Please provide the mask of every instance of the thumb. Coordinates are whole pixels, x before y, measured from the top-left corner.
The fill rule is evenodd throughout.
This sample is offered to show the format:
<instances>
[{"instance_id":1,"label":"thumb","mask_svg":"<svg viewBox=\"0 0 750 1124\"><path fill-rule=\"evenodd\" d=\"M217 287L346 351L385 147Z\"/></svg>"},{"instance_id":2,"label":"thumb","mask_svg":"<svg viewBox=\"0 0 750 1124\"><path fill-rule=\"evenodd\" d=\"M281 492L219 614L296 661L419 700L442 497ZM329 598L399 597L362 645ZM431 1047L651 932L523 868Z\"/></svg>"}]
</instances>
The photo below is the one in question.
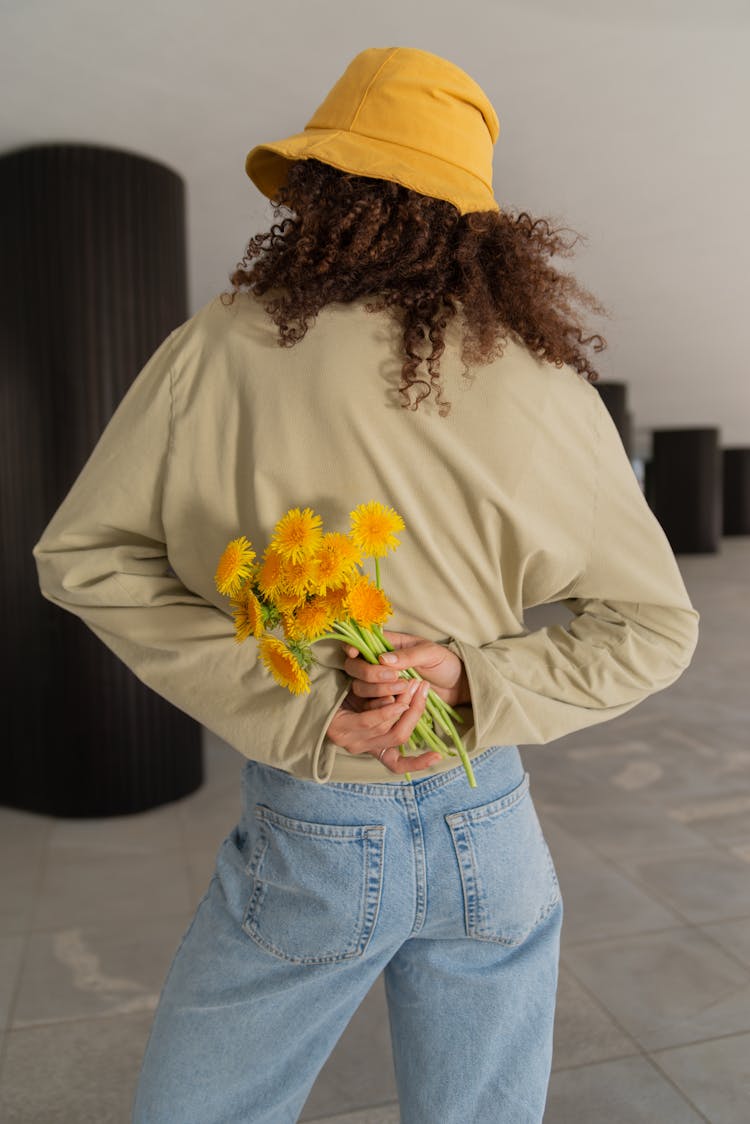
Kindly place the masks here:
<instances>
[{"instance_id":1,"label":"thumb","mask_svg":"<svg viewBox=\"0 0 750 1124\"><path fill-rule=\"evenodd\" d=\"M418 668L435 646L432 642L417 640L412 644L398 647L396 651L379 653L379 662L393 668L404 669L409 667Z\"/></svg>"},{"instance_id":2,"label":"thumb","mask_svg":"<svg viewBox=\"0 0 750 1124\"><path fill-rule=\"evenodd\" d=\"M384 629L383 634L389 643L396 649L412 647L425 639L415 634L404 632L400 632Z\"/></svg>"}]
</instances>

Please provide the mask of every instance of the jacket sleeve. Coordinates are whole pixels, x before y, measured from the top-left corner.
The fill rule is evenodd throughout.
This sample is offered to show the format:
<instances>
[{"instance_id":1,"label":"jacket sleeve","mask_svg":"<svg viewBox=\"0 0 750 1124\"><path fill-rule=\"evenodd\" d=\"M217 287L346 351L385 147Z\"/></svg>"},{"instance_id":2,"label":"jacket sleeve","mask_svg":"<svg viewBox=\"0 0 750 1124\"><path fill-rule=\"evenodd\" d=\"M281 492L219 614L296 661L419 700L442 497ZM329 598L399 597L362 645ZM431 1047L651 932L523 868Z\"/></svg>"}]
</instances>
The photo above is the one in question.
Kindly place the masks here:
<instances>
[{"instance_id":1,"label":"jacket sleeve","mask_svg":"<svg viewBox=\"0 0 750 1124\"><path fill-rule=\"evenodd\" d=\"M292 745L299 756L317 763L328 727L351 682L344 672L317 663L310 670L311 692L295 697L277 684L258 657L258 644L252 637L237 644L229 601L225 611L184 585L171 567L162 516L162 496L168 469L172 422L172 332L157 349L134 380L107 425L90 456L33 549L41 593L48 601L76 615L146 685L250 758L273 764L275 747Z\"/></svg>"},{"instance_id":2,"label":"jacket sleeve","mask_svg":"<svg viewBox=\"0 0 750 1124\"><path fill-rule=\"evenodd\" d=\"M590 465L593 479L590 525L585 565L574 581L544 602L560 601L575 615L567 625L554 625L517 636L502 637L479 647L453 636L446 645L465 661L475 728L467 734L467 750L499 744L545 744L574 731L619 717L654 693L671 685L690 664L698 639L699 612L692 606L668 539L643 494L616 427L597 389L591 386L593 416Z\"/></svg>"}]
</instances>

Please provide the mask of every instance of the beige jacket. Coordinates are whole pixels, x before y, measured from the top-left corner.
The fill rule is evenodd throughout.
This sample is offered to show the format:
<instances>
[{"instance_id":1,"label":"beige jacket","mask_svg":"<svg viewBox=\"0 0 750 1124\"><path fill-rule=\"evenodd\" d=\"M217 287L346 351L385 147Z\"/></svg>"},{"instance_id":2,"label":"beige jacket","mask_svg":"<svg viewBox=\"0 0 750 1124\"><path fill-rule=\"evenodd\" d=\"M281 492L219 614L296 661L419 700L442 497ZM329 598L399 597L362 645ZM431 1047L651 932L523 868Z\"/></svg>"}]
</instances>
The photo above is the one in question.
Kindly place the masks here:
<instances>
[{"instance_id":1,"label":"beige jacket","mask_svg":"<svg viewBox=\"0 0 750 1124\"><path fill-rule=\"evenodd\" d=\"M348 512L371 499L394 507L407 524L398 549L381 560L381 581L395 611L385 626L446 643L465 660L472 700L459 727L470 756L492 745L545 744L571 732L616 718L676 680L689 665L697 642L699 614L692 606L668 540L643 495L621 439L597 389L573 369L542 362L511 336L502 357L462 378L457 324L451 323L441 366L452 413L439 418L433 397L414 411L399 408L400 330L387 313L367 313L364 301L324 307L302 341L284 349L260 299L243 292L227 307L218 295L166 338L137 375L73 485L33 548L42 595L80 618L143 682L237 749L240 754L316 782L392 782L398 778L372 755L354 755L327 739L326 730L349 689L342 646L332 639L315 644L311 694L295 696L277 685L258 658L256 640L236 644L230 604L213 586L217 560L230 539L245 533L260 556L280 516L293 506L309 506L322 516L324 530L349 530ZM560 600L574 613L569 624L524 629L524 609ZM462 766L454 757L415 776Z\"/></svg>"}]
</instances>

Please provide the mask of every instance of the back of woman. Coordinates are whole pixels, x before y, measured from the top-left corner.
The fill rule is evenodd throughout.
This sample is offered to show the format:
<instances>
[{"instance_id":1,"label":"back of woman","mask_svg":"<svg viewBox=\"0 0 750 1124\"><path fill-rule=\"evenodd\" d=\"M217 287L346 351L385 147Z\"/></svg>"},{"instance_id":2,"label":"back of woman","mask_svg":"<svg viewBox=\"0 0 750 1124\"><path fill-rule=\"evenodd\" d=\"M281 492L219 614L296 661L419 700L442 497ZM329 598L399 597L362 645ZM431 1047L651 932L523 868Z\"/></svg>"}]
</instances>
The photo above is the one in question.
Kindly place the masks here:
<instances>
[{"instance_id":1,"label":"back of woman","mask_svg":"<svg viewBox=\"0 0 750 1124\"><path fill-rule=\"evenodd\" d=\"M403 1124L542 1121L549 1077L563 899L518 750L618 716L677 679L693 657L699 623L666 538L640 490L622 442L597 389L587 348L606 341L588 335L576 305L604 313L594 297L548 260L572 249L547 222L499 208L492 192L492 153L500 122L482 89L454 64L414 48L377 48L358 54L300 134L249 152L247 174L276 204L277 225L252 239L230 285L171 333L140 372L34 551L43 595L82 619L143 681L224 739L244 757L241 818L220 847L213 876L175 955L157 1009L134 1103L135 1124L295 1121L325 1060L379 972L384 971ZM261 666L255 640L236 646L228 606L215 585L216 561L228 540L240 534L262 549L282 514L295 507L318 512L327 531L347 531L352 508L374 502L403 517L397 545L382 562L381 579L392 610L385 633L398 658L390 669L332 638L316 642L309 692L289 696ZM477 783L448 752L403 753L427 703L403 669L412 667L463 719L460 731ZM574 613L570 625L525 630L524 610L560 600Z\"/></svg>"}]
</instances>

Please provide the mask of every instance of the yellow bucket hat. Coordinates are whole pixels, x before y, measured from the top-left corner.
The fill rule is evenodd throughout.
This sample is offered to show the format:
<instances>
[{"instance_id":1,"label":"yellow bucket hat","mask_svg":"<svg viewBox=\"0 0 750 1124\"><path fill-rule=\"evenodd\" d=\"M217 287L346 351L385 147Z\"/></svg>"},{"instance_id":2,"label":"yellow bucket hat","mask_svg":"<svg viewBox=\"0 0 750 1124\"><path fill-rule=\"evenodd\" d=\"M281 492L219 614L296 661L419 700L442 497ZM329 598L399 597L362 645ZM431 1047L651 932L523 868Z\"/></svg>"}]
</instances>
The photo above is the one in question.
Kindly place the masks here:
<instances>
[{"instance_id":1,"label":"yellow bucket hat","mask_svg":"<svg viewBox=\"0 0 750 1124\"><path fill-rule=\"evenodd\" d=\"M368 48L355 56L302 131L281 141L255 146L246 156L245 171L261 192L271 199L285 181L291 161L314 158L348 173L396 182L421 194L451 201L462 214L474 211L500 210L492 190L492 155L500 129L497 113L479 85L458 66L425 50L404 47Z\"/></svg>"}]
</instances>

